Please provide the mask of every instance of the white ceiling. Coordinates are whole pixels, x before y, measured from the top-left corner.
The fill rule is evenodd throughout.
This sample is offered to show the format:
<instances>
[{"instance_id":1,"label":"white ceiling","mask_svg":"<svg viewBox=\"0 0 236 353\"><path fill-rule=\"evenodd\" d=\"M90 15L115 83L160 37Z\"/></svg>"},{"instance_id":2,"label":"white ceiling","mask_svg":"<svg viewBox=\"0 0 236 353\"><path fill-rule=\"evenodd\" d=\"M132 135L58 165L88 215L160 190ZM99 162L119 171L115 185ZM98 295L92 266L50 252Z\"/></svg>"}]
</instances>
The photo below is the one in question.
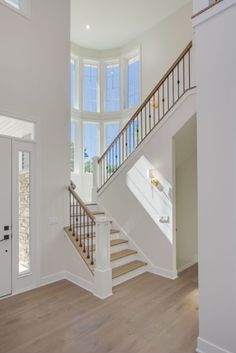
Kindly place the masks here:
<instances>
[{"instance_id":1,"label":"white ceiling","mask_svg":"<svg viewBox=\"0 0 236 353\"><path fill-rule=\"evenodd\" d=\"M71 0L71 41L83 47L102 50L120 47L141 35L142 33L151 28L186 4L191 0ZM85 28L88 23L91 27L91 30L87 32Z\"/></svg>"}]
</instances>

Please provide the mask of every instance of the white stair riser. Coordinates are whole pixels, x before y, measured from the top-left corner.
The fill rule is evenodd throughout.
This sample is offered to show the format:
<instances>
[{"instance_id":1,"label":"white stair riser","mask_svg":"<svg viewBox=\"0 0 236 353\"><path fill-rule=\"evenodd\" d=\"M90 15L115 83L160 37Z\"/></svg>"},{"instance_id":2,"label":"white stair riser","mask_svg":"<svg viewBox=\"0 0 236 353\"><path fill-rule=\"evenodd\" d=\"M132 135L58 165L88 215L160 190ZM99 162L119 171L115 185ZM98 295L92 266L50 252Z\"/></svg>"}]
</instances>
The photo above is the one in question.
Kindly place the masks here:
<instances>
[{"instance_id":1,"label":"white stair riser","mask_svg":"<svg viewBox=\"0 0 236 353\"><path fill-rule=\"evenodd\" d=\"M112 285L113 287L129 280L133 278L146 272L147 270L147 266L143 266L126 274L118 277L112 280Z\"/></svg>"},{"instance_id":2,"label":"white stair riser","mask_svg":"<svg viewBox=\"0 0 236 353\"><path fill-rule=\"evenodd\" d=\"M122 265L124 265L130 262L135 260L139 260L138 254L134 254L132 255L126 256L120 259L113 261L111 261L111 267L113 268L118 267Z\"/></svg>"},{"instance_id":3,"label":"white stair riser","mask_svg":"<svg viewBox=\"0 0 236 353\"><path fill-rule=\"evenodd\" d=\"M121 238L121 234L119 233L111 233L110 236L111 241L112 240L119 239Z\"/></svg>"},{"instance_id":4,"label":"white stair riser","mask_svg":"<svg viewBox=\"0 0 236 353\"><path fill-rule=\"evenodd\" d=\"M112 253L124 250L128 248L129 247L128 243L122 243L122 244L114 246L111 246L110 251Z\"/></svg>"},{"instance_id":5,"label":"white stair riser","mask_svg":"<svg viewBox=\"0 0 236 353\"><path fill-rule=\"evenodd\" d=\"M102 212L103 211L100 207L99 205L90 205L88 206L87 206L90 211L93 212L101 211Z\"/></svg>"}]
</instances>

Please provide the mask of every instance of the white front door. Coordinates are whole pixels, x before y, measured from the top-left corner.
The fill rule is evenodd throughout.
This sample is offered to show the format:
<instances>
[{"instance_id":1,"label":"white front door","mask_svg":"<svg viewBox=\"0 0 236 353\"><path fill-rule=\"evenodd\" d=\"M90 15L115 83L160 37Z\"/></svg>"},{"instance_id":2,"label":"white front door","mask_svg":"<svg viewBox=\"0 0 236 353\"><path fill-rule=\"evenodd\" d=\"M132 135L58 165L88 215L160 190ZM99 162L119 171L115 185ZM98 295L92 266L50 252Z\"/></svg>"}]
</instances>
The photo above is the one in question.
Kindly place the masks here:
<instances>
[{"instance_id":1,"label":"white front door","mask_svg":"<svg viewBox=\"0 0 236 353\"><path fill-rule=\"evenodd\" d=\"M0 297L2 297L11 294L12 290L12 222L11 218L12 210L11 204L12 196L12 143L11 139L7 138L0 137L0 204Z\"/></svg>"},{"instance_id":2,"label":"white front door","mask_svg":"<svg viewBox=\"0 0 236 353\"><path fill-rule=\"evenodd\" d=\"M5 137L0 137L0 298L12 294L27 290L36 286L37 274L36 267L37 263L36 242L35 236L34 215L34 144Z\"/></svg>"}]
</instances>

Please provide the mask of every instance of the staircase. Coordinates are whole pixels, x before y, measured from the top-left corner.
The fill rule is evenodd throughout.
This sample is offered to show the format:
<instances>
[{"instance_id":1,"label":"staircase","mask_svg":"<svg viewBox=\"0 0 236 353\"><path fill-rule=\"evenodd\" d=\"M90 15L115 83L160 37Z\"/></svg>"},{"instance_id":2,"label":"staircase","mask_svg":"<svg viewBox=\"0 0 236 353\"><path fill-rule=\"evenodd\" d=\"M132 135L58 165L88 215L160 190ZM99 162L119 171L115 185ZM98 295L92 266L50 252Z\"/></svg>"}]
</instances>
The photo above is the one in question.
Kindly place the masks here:
<instances>
[{"instance_id":1,"label":"staircase","mask_svg":"<svg viewBox=\"0 0 236 353\"><path fill-rule=\"evenodd\" d=\"M112 294L112 287L138 275L147 271L150 261L141 254L130 239L124 234L120 230L96 203L86 205L75 191L75 185L72 183L69 187L69 192L70 226L65 228L66 233L83 260L94 279L94 283L96 295L101 298L105 298ZM195 87L192 82L191 71L192 73L192 41L188 45L145 100L100 158L94 158L93 169L93 187L92 192L94 200L97 200L97 196L102 188L117 174L120 168L126 161L137 149L141 148L143 142L160 123L186 93ZM159 181L155 178L149 181L158 185Z\"/></svg>"},{"instance_id":2,"label":"staircase","mask_svg":"<svg viewBox=\"0 0 236 353\"><path fill-rule=\"evenodd\" d=\"M110 244L110 261L112 272L112 286L115 286L125 281L145 272L147 267L147 262L140 255L124 234L110 221L110 232L109 236ZM67 235L87 266L90 272L94 275L94 271L96 267L96 232L93 232L89 241L86 235L85 240L85 247L82 241L76 240L76 230L73 236L73 225L70 231L70 227L66 227L65 231ZM95 218L95 222L102 218L107 218L106 214L100 209L99 205L92 203L94 204L85 204L86 207ZM79 224L79 229L82 234L86 234L89 223L86 218L86 221ZM88 250L90 255L88 258ZM92 257L92 263L90 262Z\"/></svg>"},{"instance_id":3,"label":"staircase","mask_svg":"<svg viewBox=\"0 0 236 353\"><path fill-rule=\"evenodd\" d=\"M107 149L97 161L97 168L94 164L94 170L99 169L96 173L98 177L93 188L100 191L105 185L118 171L125 162L143 142L149 135L161 122L183 96L190 90L194 88L191 75L192 69L192 42L190 42L156 86L151 92L117 136Z\"/></svg>"}]
</instances>

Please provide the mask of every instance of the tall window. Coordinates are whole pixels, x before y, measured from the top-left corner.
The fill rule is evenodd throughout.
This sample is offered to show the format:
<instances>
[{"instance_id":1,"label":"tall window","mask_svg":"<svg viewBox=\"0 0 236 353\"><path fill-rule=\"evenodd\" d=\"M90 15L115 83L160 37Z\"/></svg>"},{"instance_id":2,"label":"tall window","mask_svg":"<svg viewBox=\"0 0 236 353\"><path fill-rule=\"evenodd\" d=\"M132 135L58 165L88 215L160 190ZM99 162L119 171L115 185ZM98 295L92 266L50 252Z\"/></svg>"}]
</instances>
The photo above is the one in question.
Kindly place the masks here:
<instances>
[{"instance_id":1,"label":"tall window","mask_svg":"<svg viewBox=\"0 0 236 353\"><path fill-rule=\"evenodd\" d=\"M105 148L106 148L111 144L118 134L120 130L120 126L119 122L110 122L105 124Z\"/></svg>"},{"instance_id":2,"label":"tall window","mask_svg":"<svg viewBox=\"0 0 236 353\"><path fill-rule=\"evenodd\" d=\"M92 171L92 161L93 157L98 156L99 156L100 151L99 146L99 127L100 129L99 123L93 123L87 122L83 124L83 140L84 168L84 172L87 173L91 173Z\"/></svg>"},{"instance_id":3,"label":"tall window","mask_svg":"<svg viewBox=\"0 0 236 353\"><path fill-rule=\"evenodd\" d=\"M98 103L99 99L98 98L99 94L98 87L98 65L94 64L84 64L83 74L83 110L87 112L98 112Z\"/></svg>"},{"instance_id":4,"label":"tall window","mask_svg":"<svg viewBox=\"0 0 236 353\"><path fill-rule=\"evenodd\" d=\"M71 58L70 67L70 85L71 103L71 107L75 109L78 109L78 91L77 86L78 88L76 66L77 65L76 60L72 59Z\"/></svg>"},{"instance_id":5,"label":"tall window","mask_svg":"<svg viewBox=\"0 0 236 353\"><path fill-rule=\"evenodd\" d=\"M128 108L138 105L140 101L140 61L138 56L133 58L128 61Z\"/></svg>"},{"instance_id":6,"label":"tall window","mask_svg":"<svg viewBox=\"0 0 236 353\"><path fill-rule=\"evenodd\" d=\"M117 64L106 65L106 91L105 110L108 112L112 112L121 110L120 109L120 66L121 65Z\"/></svg>"},{"instance_id":7,"label":"tall window","mask_svg":"<svg viewBox=\"0 0 236 353\"><path fill-rule=\"evenodd\" d=\"M72 121L71 122L70 140L70 168L71 172L74 172L75 170L75 152L76 134L76 122Z\"/></svg>"}]
</instances>

